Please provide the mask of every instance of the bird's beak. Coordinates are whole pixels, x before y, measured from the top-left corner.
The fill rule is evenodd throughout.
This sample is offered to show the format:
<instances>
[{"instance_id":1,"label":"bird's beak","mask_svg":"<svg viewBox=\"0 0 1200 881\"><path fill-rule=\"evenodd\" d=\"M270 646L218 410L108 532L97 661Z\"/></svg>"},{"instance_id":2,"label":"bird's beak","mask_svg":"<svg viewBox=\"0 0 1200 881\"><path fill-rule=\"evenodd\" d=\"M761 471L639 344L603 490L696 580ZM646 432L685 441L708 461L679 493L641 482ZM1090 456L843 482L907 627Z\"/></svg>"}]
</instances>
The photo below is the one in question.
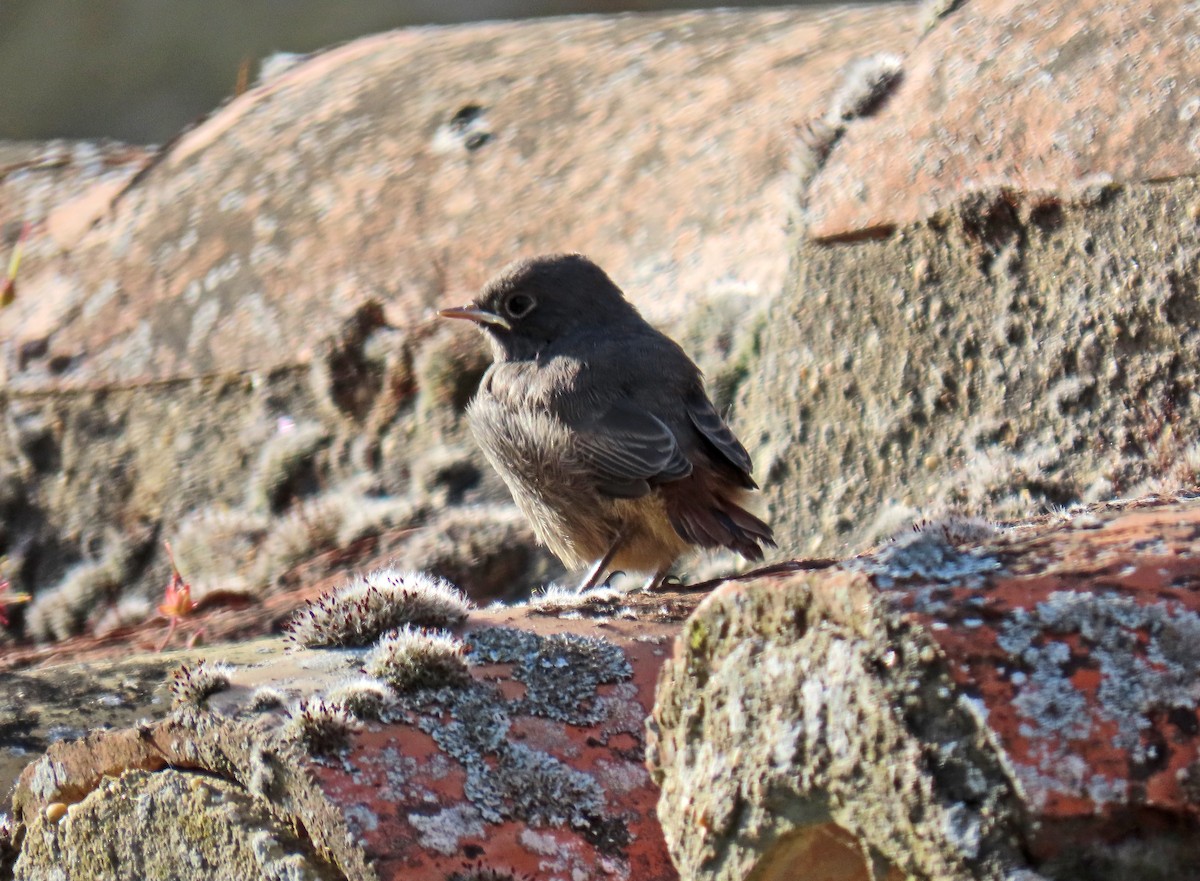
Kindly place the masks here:
<instances>
[{"instance_id":1,"label":"bird's beak","mask_svg":"<svg viewBox=\"0 0 1200 881\"><path fill-rule=\"evenodd\" d=\"M470 320L482 325L493 325L508 330L512 329L511 324L503 317L491 312L471 306L444 308L437 313L440 317Z\"/></svg>"}]
</instances>

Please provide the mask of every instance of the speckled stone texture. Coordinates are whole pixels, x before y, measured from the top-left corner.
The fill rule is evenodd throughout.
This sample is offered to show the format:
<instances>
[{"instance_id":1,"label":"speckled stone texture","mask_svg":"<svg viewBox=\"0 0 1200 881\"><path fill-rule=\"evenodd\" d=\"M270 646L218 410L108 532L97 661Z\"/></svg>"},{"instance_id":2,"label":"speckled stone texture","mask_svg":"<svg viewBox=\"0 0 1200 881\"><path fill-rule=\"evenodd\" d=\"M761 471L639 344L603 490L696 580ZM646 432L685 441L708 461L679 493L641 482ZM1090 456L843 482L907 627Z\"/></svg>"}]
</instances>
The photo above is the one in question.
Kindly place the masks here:
<instances>
[{"instance_id":1,"label":"speckled stone texture","mask_svg":"<svg viewBox=\"0 0 1200 881\"><path fill-rule=\"evenodd\" d=\"M1200 606L1194 588L1200 581L1200 499L1193 497L1093 506L1021 526L993 529L978 521L951 519L929 523L833 570L776 583L725 586L709 598L688 622L663 673L651 728L649 764L664 790L658 809L671 851L684 878L858 878L1099 879L1193 877L1198 853L1200 746ZM837 857L815 867L813 854L822 849Z\"/></svg>"},{"instance_id":2,"label":"speckled stone texture","mask_svg":"<svg viewBox=\"0 0 1200 881\"><path fill-rule=\"evenodd\" d=\"M532 606L471 612L464 624L438 638L461 648L461 667L449 678L439 658L419 677L388 685L361 674L375 647L285 650L279 639L203 651L204 665L192 654L174 680L175 710L164 719L57 743L24 771L13 798L21 881L63 869L67 879L127 879L135 866L155 867L145 877L204 878L207 861L248 867L246 878L448 879L569 878L579 881L677 881L655 813L658 791L644 765L645 721L671 641L699 598L670 593L638 597L603 590L589 599L559 596ZM149 818L144 850L123 830L132 818ZM75 668L61 667L46 674L71 678Z\"/></svg>"},{"instance_id":3,"label":"speckled stone texture","mask_svg":"<svg viewBox=\"0 0 1200 881\"><path fill-rule=\"evenodd\" d=\"M26 832L24 852L15 867L15 881L39 881L46 878L186 878L192 881L218 881L235 878L276 881L334 881L345 877L313 852L269 805L236 785L218 777L164 769L156 773L133 771L104 781L80 803L72 804L60 818L52 810L35 818Z\"/></svg>"},{"instance_id":4,"label":"speckled stone texture","mask_svg":"<svg viewBox=\"0 0 1200 881\"><path fill-rule=\"evenodd\" d=\"M1191 179L1107 189L1091 201L1058 203L1018 192L982 193L885 239L841 246L800 241L791 291L773 305L754 370L760 381L742 385L737 421L765 479L773 524L785 550L798 554L838 555L867 548L907 518L954 508L999 519L1024 517L1056 506L1195 484L1200 416L1195 378L1200 370L1200 303L1193 272L1200 259L1200 187Z\"/></svg>"}]
</instances>

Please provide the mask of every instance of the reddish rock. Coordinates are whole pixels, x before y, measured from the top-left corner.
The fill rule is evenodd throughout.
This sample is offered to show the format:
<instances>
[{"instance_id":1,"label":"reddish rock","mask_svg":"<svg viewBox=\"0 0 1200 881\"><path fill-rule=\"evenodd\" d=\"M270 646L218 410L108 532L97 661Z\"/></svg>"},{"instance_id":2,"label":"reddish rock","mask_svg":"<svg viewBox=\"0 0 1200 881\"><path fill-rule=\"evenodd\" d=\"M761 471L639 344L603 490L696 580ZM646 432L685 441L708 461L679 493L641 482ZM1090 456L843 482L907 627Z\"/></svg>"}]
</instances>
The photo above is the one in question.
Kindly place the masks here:
<instances>
[{"instance_id":1,"label":"reddish rock","mask_svg":"<svg viewBox=\"0 0 1200 881\"><path fill-rule=\"evenodd\" d=\"M1200 821L1200 609L1200 501L1159 504L1106 504L1056 524L1014 530L970 551L973 566L986 562L996 568L982 578L896 581L884 595L892 607L929 634L941 652L955 685L975 700L1025 806L1038 821L1029 827L1026 844L1041 859L1104 837L1129 837L1134 829L1154 830L1166 816L1190 825Z\"/></svg>"},{"instance_id":2,"label":"reddish rock","mask_svg":"<svg viewBox=\"0 0 1200 881\"><path fill-rule=\"evenodd\" d=\"M50 336L46 356L70 361L79 379L145 380L307 363L313 346L367 299L384 300L393 323L411 329L435 305L460 300L510 259L539 252L576 249L595 257L658 320L678 316L695 299L726 288L767 295L780 288L787 264L786 225L794 193L788 162L794 129L853 57L904 41L914 25L909 7L674 14L413 29L362 39L314 57L238 97L171 144L127 187L45 209L43 229L63 251L55 258L29 263L19 303L0 315L0 336L21 343Z\"/></svg>"},{"instance_id":3,"label":"reddish rock","mask_svg":"<svg viewBox=\"0 0 1200 881\"><path fill-rule=\"evenodd\" d=\"M42 356L46 338L65 309L77 304L64 277L40 275L46 266L62 262L62 250L68 238L76 238L109 209L114 199L152 159L153 149L110 142L66 142L27 143L0 141L0 274L0 285L4 283L16 243L27 224L29 231L12 292L14 303L0 310L0 341L19 341L15 349L0 346L0 376L22 365L29 356ZM52 215L64 218L56 230L64 239L60 242L49 234L48 218ZM31 280L40 276L42 280L35 284Z\"/></svg>"},{"instance_id":4,"label":"reddish rock","mask_svg":"<svg viewBox=\"0 0 1200 881\"><path fill-rule=\"evenodd\" d=\"M114 142L80 142L54 141L42 143L0 141L0 230L4 231L3 245L26 222L39 223L73 203L77 208L64 210L62 216L71 215L82 219L86 214L75 200L94 194L103 200L93 221L109 209L115 194L125 187L152 159L154 149ZM31 261L50 254L31 254ZM53 242L47 241L48 250L53 248Z\"/></svg>"},{"instance_id":5,"label":"reddish rock","mask_svg":"<svg viewBox=\"0 0 1200 881\"><path fill-rule=\"evenodd\" d=\"M162 842L124 842L122 805L139 800L165 811L191 812L184 828L219 828L222 832L193 846L215 865L255 850L241 840L265 835L294 862L321 877L442 880L473 868L519 878L676 879L654 811L659 794L643 764L644 723L671 640L696 600L676 594L606 598L590 604L473 612L457 635L469 648L471 679L467 684L387 695L359 720L298 731L292 718L347 699L341 689L363 664L363 650L302 650L283 654L279 640L246 647L227 668L193 661L174 689L178 710L164 722L90 735L82 741L56 744L23 774L13 801L21 854L16 877L33 878L51 862L71 872L106 859L186 875L186 864ZM243 824L222 818L231 799L242 805L239 816L259 816L267 800L274 806L275 819ZM223 778L225 790L198 800L186 795L209 787L202 774ZM304 830L303 841L288 836L291 828Z\"/></svg>"},{"instance_id":6,"label":"reddish rock","mask_svg":"<svg viewBox=\"0 0 1200 881\"><path fill-rule=\"evenodd\" d=\"M1189 877L1200 849L1200 688L1200 598L1200 500L1194 498L1105 505L991 533L983 524L955 519L934 523L830 571L780 583L726 586L709 598L689 621L666 668L656 705L650 763L664 790L659 813L680 874L690 878L792 877L810 869L811 848L848 840L842 863L873 853L874 872L914 878L1013 878L1030 869L1052 878L1135 878L1158 872ZM821 868L812 878L874 878L861 857L855 872Z\"/></svg>"},{"instance_id":7,"label":"reddish rock","mask_svg":"<svg viewBox=\"0 0 1200 881\"><path fill-rule=\"evenodd\" d=\"M1165 0L1147 3L1104 2L1089 4L1085 12L1070 2L967 2L937 23L905 60L903 79L875 116L853 123L808 191L809 232L817 239L836 239L883 233L925 218L974 191L1006 189L1051 199L1095 199L1088 189L1108 181L1131 182L1193 175L1200 166L1200 58L1194 49L1200 26L1193 8Z\"/></svg>"}]
</instances>

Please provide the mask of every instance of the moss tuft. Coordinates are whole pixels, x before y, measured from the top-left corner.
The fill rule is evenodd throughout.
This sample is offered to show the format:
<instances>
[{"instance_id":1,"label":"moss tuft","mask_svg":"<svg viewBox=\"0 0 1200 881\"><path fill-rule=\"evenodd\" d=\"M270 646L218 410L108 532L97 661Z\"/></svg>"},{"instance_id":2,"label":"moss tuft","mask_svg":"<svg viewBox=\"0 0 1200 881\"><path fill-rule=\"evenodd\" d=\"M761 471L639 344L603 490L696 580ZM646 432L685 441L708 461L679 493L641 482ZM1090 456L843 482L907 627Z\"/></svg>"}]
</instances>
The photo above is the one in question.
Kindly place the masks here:
<instances>
[{"instance_id":1,"label":"moss tuft","mask_svg":"<svg viewBox=\"0 0 1200 881\"><path fill-rule=\"evenodd\" d=\"M449 627L461 623L472 607L464 595L448 582L421 572L404 572L393 569L381 569L355 578L345 587L321 597L296 613L288 627L288 638L297 645L307 647L333 646L344 647L368 645L390 630L409 624L437 627Z\"/></svg>"},{"instance_id":2,"label":"moss tuft","mask_svg":"<svg viewBox=\"0 0 1200 881\"><path fill-rule=\"evenodd\" d=\"M357 727L357 722L343 704L319 698L302 701L290 710L281 734L283 740L300 746L307 754L314 755L341 752L348 748L350 735Z\"/></svg>"},{"instance_id":3,"label":"moss tuft","mask_svg":"<svg viewBox=\"0 0 1200 881\"><path fill-rule=\"evenodd\" d=\"M395 701L394 695L385 682L369 676L363 676L344 682L330 690L327 696L330 700L345 707L350 714L358 719L379 720Z\"/></svg>"},{"instance_id":4,"label":"moss tuft","mask_svg":"<svg viewBox=\"0 0 1200 881\"><path fill-rule=\"evenodd\" d=\"M367 674L382 680L398 692L463 686L471 681L463 643L443 632L435 632L416 629L407 626L383 637L368 654L364 662L364 669Z\"/></svg>"},{"instance_id":5,"label":"moss tuft","mask_svg":"<svg viewBox=\"0 0 1200 881\"><path fill-rule=\"evenodd\" d=\"M170 686L173 708L186 705L199 706L211 695L229 688L235 668L226 664L209 662L202 660L194 666L181 665L172 675Z\"/></svg>"}]
</instances>

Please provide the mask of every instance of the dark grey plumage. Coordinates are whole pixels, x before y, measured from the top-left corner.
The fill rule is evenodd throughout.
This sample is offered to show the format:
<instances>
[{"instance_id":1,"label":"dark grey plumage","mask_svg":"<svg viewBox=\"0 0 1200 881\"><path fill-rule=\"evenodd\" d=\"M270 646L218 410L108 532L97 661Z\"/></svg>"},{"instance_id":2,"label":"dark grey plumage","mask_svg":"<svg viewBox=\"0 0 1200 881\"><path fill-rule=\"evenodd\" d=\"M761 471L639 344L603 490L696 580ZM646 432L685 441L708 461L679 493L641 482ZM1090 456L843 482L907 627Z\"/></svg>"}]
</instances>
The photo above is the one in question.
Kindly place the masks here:
<instances>
[{"instance_id":1,"label":"dark grey plumage","mask_svg":"<svg viewBox=\"0 0 1200 881\"><path fill-rule=\"evenodd\" d=\"M750 456L708 400L699 369L675 342L648 324L600 268L581 255L554 255L514 263L488 284L471 305L441 311L441 316L473 320L485 331L495 357L467 413L472 432L541 540L570 567L595 562L586 584L593 584L608 567L653 572L656 584L688 545L731 548L751 560L762 559L762 545L775 545L770 527L743 507L744 499L755 487Z\"/></svg>"}]
</instances>

